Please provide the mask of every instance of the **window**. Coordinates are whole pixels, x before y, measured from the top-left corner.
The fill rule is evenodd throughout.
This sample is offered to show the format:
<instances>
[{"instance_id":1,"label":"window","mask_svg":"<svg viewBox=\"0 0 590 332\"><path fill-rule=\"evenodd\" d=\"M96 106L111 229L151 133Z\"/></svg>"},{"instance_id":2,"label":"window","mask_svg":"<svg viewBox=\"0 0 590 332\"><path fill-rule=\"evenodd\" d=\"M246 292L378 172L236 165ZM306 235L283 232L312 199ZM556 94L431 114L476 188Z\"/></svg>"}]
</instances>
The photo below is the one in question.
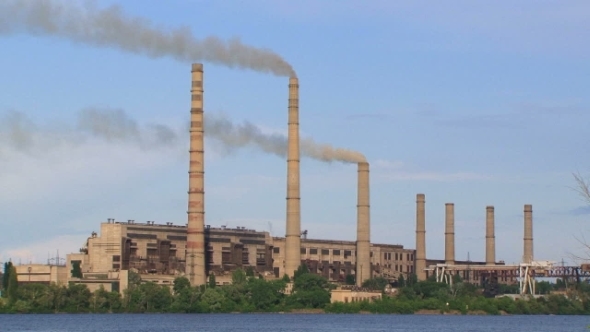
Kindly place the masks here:
<instances>
[{"instance_id":1,"label":"window","mask_svg":"<svg viewBox=\"0 0 590 332\"><path fill-rule=\"evenodd\" d=\"M306 248L301 248L300 253L305 255L306 253Z\"/></svg>"},{"instance_id":2,"label":"window","mask_svg":"<svg viewBox=\"0 0 590 332\"><path fill-rule=\"evenodd\" d=\"M280 248L278 247L274 247L273 249L273 253L280 253Z\"/></svg>"},{"instance_id":3,"label":"window","mask_svg":"<svg viewBox=\"0 0 590 332\"><path fill-rule=\"evenodd\" d=\"M395 259L397 262L398 258L398 253L395 253Z\"/></svg>"},{"instance_id":4,"label":"window","mask_svg":"<svg viewBox=\"0 0 590 332\"><path fill-rule=\"evenodd\" d=\"M311 248L313 249L310 249L310 254L313 255L317 255L318 251L319 250L315 248Z\"/></svg>"},{"instance_id":5,"label":"window","mask_svg":"<svg viewBox=\"0 0 590 332\"><path fill-rule=\"evenodd\" d=\"M340 254L340 250L333 250L333 255L336 256L340 256L341 252Z\"/></svg>"},{"instance_id":6,"label":"window","mask_svg":"<svg viewBox=\"0 0 590 332\"><path fill-rule=\"evenodd\" d=\"M329 249L322 249L321 252L322 255L329 255Z\"/></svg>"},{"instance_id":7,"label":"window","mask_svg":"<svg viewBox=\"0 0 590 332\"><path fill-rule=\"evenodd\" d=\"M115 255L112 257L112 261L115 262L120 262L120 255Z\"/></svg>"},{"instance_id":8,"label":"window","mask_svg":"<svg viewBox=\"0 0 590 332\"><path fill-rule=\"evenodd\" d=\"M407 256L407 261L410 261L410 254L409 253L405 256Z\"/></svg>"},{"instance_id":9,"label":"window","mask_svg":"<svg viewBox=\"0 0 590 332\"><path fill-rule=\"evenodd\" d=\"M373 257L373 252L370 252L370 257Z\"/></svg>"},{"instance_id":10,"label":"window","mask_svg":"<svg viewBox=\"0 0 590 332\"><path fill-rule=\"evenodd\" d=\"M351 256L351 251L349 250L344 250L344 258L347 258Z\"/></svg>"}]
</instances>

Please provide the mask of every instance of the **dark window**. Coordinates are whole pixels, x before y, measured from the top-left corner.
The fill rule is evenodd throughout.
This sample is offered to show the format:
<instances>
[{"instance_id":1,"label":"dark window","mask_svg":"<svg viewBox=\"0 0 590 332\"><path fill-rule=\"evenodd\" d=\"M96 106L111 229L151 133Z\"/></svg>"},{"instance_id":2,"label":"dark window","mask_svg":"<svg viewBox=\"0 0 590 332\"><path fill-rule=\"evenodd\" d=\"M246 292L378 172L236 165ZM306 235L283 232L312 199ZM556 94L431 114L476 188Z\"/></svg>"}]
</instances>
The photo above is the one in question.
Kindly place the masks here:
<instances>
[{"instance_id":1,"label":"dark window","mask_svg":"<svg viewBox=\"0 0 590 332\"><path fill-rule=\"evenodd\" d=\"M280 252L280 248L278 247L274 247L273 249L273 253L279 253Z\"/></svg>"},{"instance_id":2,"label":"dark window","mask_svg":"<svg viewBox=\"0 0 590 332\"><path fill-rule=\"evenodd\" d=\"M119 269L120 268L120 264L118 263L113 263L113 269Z\"/></svg>"},{"instance_id":3,"label":"dark window","mask_svg":"<svg viewBox=\"0 0 590 332\"><path fill-rule=\"evenodd\" d=\"M398 270L398 266L396 263L395 268L396 273Z\"/></svg>"},{"instance_id":4,"label":"dark window","mask_svg":"<svg viewBox=\"0 0 590 332\"><path fill-rule=\"evenodd\" d=\"M398 258L398 253L395 253L395 259L397 262Z\"/></svg>"},{"instance_id":5,"label":"dark window","mask_svg":"<svg viewBox=\"0 0 590 332\"><path fill-rule=\"evenodd\" d=\"M407 261L410 261L410 254L407 254Z\"/></svg>"},{"instance_id":6,"label":"dark window","mask_svg":"<svg viewBox=\"0 0 590 332\"><path fill-rule=\"evenodd\" d=\"M321 252L322 255L329 255L329 249L322 249Z\"/></svg>"},{"instance_id":7,"label":"dark window","mask_svg":"<svg viewBox=\"0 0 590 332\"><path fill-rule=\"evenodd\" d=\"M351 251L349 250L345 250L344 253L344 258L347 258L351 256Z\"/></svg>"},{"instance_id":8,"label":"dark window","mask_svg":"<svg viewBox=\"0 0 590 332\"><path fill-rule=\"evenodd\" d=\"M300 254L301 253L302 254L306 254L306 248L301 248Z\"/></svg>"},{"instance_id":9,"label":"dark window","mask_svg":"<svg viewBox=\"0 0 590 332\"><path fill-rule=\"evenodd\" d=\"M313 254L311 255L317 254L317 250L319 249L312 248L311 250L310 248L310 254Z\"/></svg>"},{"instance_id":10,"label":"dark window","mask_svg":"<svg viewBox=\"0 0 590 332\"><path fill-rule=\"evenodd\" d=\"M370 257L373 257L373 252L370 252Z\"/></svg>"},{"instance_id":11,"label":"dark window","mask_svg":"<svg viewBox=\"0 0 590 332\"><path fill-rule=\"evenodd\" d=\"M120 255L115 255L112 257L113 261L114 262L120 262Z\"/></svg>"},{"instance_id":12,"label":"dark window","mask_svg":"<svg viewBox=\"0 0 590 332\"><path fill-rule=\"evenodd\" d=\"M338 256L340 256L341 252L340 254L340 250L333 250L333 255Z\"/></svg>"}]
</instances>

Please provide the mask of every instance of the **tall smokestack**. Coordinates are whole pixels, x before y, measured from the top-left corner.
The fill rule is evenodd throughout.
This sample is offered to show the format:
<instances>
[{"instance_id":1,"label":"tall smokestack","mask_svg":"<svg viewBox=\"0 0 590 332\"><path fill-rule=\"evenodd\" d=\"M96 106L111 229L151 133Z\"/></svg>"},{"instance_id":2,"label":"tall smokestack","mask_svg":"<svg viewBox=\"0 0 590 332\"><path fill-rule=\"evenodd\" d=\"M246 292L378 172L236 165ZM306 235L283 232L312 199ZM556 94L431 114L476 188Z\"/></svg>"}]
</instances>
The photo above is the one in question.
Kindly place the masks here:
<instances>
[{"instance_id":1,"label":"tall smokestack","mask_svg":"<svg viewBox=\"0 0 590 332\"><path fill-rule=\"evenodd\" d=\"M526 204L524 207L524 252L523 263L531 263L533 260L533 240L532 209L532 205Z\"/></svg>"},{"instance_id":2,"label":"tall smokestack","mask_svg":"<svg viewBox=\"0 0 590 332\"><path fill-rule=\"evenodd\" d=\"M371 278L370 238L370 200L369 177L369 163L365 162L358 162L358 188L357 219L357 232L356 255L356 280L357 286L361 286L364 281Z\"/></svg>"},{"instance_id":3,"label":"tall smokestack","mask_svg":"<svg viewBox=\"0 0 590 332\"><path fill-rule=\"evenodd\" d=\"M195 62L192 66L191 111L190 140L189 156L190 155L189 173L188 210L188 219L186 253L186 263L185 272L189 277L191 285L201 285L206 283L205 249L204 222L204 147L203 136L204 132L203 127L203 65Z\"/></svg>"},{"instance_id":4,"label":"tall smokestack","mask_svg":"<svg viewBox=\"0 0 590 332\"><path fill-rule=\"evenodd\" d=\"M454 203L446 203L445 206L445 260L446 264L455 265L455 252L454 229Z\"/></svg>"},{"instance_id":5,"label":"tall smokestack","mask_svg":"<svg viewBox=\"0 0 590 332\"><path fill-rule=\"evenodd\" d=\"M426 256L425 241L426 243L425 234L425 194L417 194L416 199L417 206L416 209L416 242L415 273L419 281L426 280L426 271L423 270L426 268Z\"/></svg>"},{"instance_id":6,"label":"tall smokestack","mask_svg":"<svg viewBox=\"0 0 590 332\"><path fill-rule=\"evenodd\" d=\"M298 105L299 101L298 92L299 87L297 78L291 77L289 81L288 125L288 140L287 163L287 196L286 219L286 242L285 265L285 272L289 277L293 277L295 270L301 265L300 253L301 243L300 234L301 230L300 221L300 162L299 139L299 112Z\"/></svg>"},{"instance_id":7,"label":"tall smokestack","mask_svg":"<svg viewBox=\"0 0 590 332\"><path fill-rule=\"evenodd\" d=\"M486 264L491 265L495 265L495 232L494 227L495 229L494 222L495 224L494 215L494 206L487 206L486 209Z\"/></svg>"}]
</instances>

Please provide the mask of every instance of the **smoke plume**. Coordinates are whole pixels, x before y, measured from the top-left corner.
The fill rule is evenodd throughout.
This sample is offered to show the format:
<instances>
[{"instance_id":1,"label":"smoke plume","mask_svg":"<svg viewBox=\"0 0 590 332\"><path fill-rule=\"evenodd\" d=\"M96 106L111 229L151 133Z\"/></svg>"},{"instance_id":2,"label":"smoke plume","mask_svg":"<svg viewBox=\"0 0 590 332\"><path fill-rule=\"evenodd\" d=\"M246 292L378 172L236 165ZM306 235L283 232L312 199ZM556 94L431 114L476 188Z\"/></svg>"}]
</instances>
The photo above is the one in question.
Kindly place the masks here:
<instances>
[{"instance_id":1,"label":"smoke plume","mask_svg":"<svg viewBox=\"0 0 590 332\"><path fill-rule=\"evenodd\" d=\"M194 37L189 28L185 27L169 30L156 27L149 20L126 16L119 6L114 5L103 9L96 8L93 3L87 1L81 6L73 5L72 1L40 0L1 0L0 5L0 34L28 33L33 35L54 36L77 42L96 46L113 47L124 51L156 58L168 56L184 62L204 61L226 66L253 70L281 76L296 76L293 68L279 55L270 50L245 45L238 38L227 41L214 37L209 37L200 40Z\"/></svg>"},{"instance_id":2,"label":"smoke plume","mask_svg":"<svg viewBox=\"0 0 590 332\"><path fill-rule=\"evenodd\" d=\"M46 151L60 145L78 145L86 143L90 139L98 139L114 144L131 144L146 150L160 148L182 147L188 140L188 123L181 129L162 124L141 125L121 109L108 109L88 108L78 112L75 125L61 124L57 123L43 126L38 125L21 112L13 112L0 119L0 150L7 147L17 151L34 153L40 151ZM286 158L288 142L286 135L265 133L257 126L246 121L238 125L222 114L205 113L205 136L218 142L227 151L248 147L254 147L271 154ZM337 161L347 163L356 163L366 161L361 153L315 142L312 138L302 138L300 142L300 151L303 156L326 162Z\"/></svg>"},{"instance_id":3,"label":"smoke plume","mask_svg":"<svg viewBox=\"0 0 590 332\"><path fill-rule=\"evenodd\" d=\"M12 112L0 119L0 150L7 148L21 152L36 153L64 145L79 145L87 143L89 139L98 139L115 144L125 143L134 145L145 150L176 146L183 141L184 128L174 129L166 125L156 124L140 125L122 110L118 109L104 109L89 108L79 111L75 124L66 124L54 123L42 126L35 123L22 112Z\"/></svg>"},{"instance_id":4,"label":"smoke plume","mask_svg":"<svg viewBox=\"0 0 590 332\"><path fill-rule=\"evenodd\" d=\"M267 134L262 132L262 130L253 124L245 121L241 124L236 124L223 115L204 113L204 126L205 136L214 139L219 142L227 149L232 150L238 148L249 146L254 146L265 152L277 155L283 157L287 157L288 141L287 136L278 134ZM337 161L347 163L355 163L367 161L361 153L347 149L337 148L327 144L316 143L312 138L304 138L300 140L300 153L304 156L317 160L328 162Z\"/></svg>"}]
</instances>

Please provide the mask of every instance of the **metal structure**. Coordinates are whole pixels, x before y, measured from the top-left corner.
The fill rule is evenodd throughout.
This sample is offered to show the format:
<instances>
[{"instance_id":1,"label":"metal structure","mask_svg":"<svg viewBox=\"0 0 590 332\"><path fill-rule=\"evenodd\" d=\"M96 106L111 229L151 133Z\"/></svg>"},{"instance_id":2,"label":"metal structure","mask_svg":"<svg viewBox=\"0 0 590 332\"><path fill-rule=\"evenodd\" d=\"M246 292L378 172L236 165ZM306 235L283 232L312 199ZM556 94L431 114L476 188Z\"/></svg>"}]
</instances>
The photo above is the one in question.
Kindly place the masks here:
<instances>
[{"instance_id":1,"label":"metal structure","mask_svg":"<svg viewBox=\"0 0 590 332\"><path fill-rule=\"evenodd\" d=\"M365 162L360 162L358 165L358 192L357 217L356 270L356 282L357 286L361 286L364 281L371 278L370 238L370 204L369 175L369 163Z\"/></svg>"},{"instance_id":2,"label":"metal structure","mask_svg":"<svg viewBox=\"0 0 590 332\"><path fill-rule=\"evenodd\" d=\"M203 139L204 135L203 116L203 65L197 63L192 65L191 111L190 136L190 151L188 205L188 219L186 253L186 273L189 277L191 285L202 285L206 283L205 244L205 240L204 229L205 225L204 216L204 143Z\"/></svg>"},{"instance_id":3,"label":"metal structure","mask_svg":"<svg viewBox=\"0 0 590 332\"><path fill-rule=\"evenodd\" d=\"M285 272L289 277L293 277L295 271L301 264L300 248L301 240L300 209L300 161L299 138L299 87L297 78L291 77L289 82L288 121L288 139L287 174L286 239Z\"/></svg>"},{"instance_id":4,"label":"metal structure","mask_svg":"<svg viewBox=\"0 0 590 332\"><path fill-rule=\"evenodd\" d=\"M426 271L433 271L437 282L446 283L452 286L453 282L453 276L463 272L475 272L476 278L470 278L479 280L482 274L494 274L499 275L505 278L516 278L519 283L519 290L521 295L530 294L535 294L535 277L544 277L550 274L554 270L553 262L547 261L534 261L530 263L523 263L516 265L466 265L444 264L437 264L426 268Z\"/></svg>"}]
</instances>

